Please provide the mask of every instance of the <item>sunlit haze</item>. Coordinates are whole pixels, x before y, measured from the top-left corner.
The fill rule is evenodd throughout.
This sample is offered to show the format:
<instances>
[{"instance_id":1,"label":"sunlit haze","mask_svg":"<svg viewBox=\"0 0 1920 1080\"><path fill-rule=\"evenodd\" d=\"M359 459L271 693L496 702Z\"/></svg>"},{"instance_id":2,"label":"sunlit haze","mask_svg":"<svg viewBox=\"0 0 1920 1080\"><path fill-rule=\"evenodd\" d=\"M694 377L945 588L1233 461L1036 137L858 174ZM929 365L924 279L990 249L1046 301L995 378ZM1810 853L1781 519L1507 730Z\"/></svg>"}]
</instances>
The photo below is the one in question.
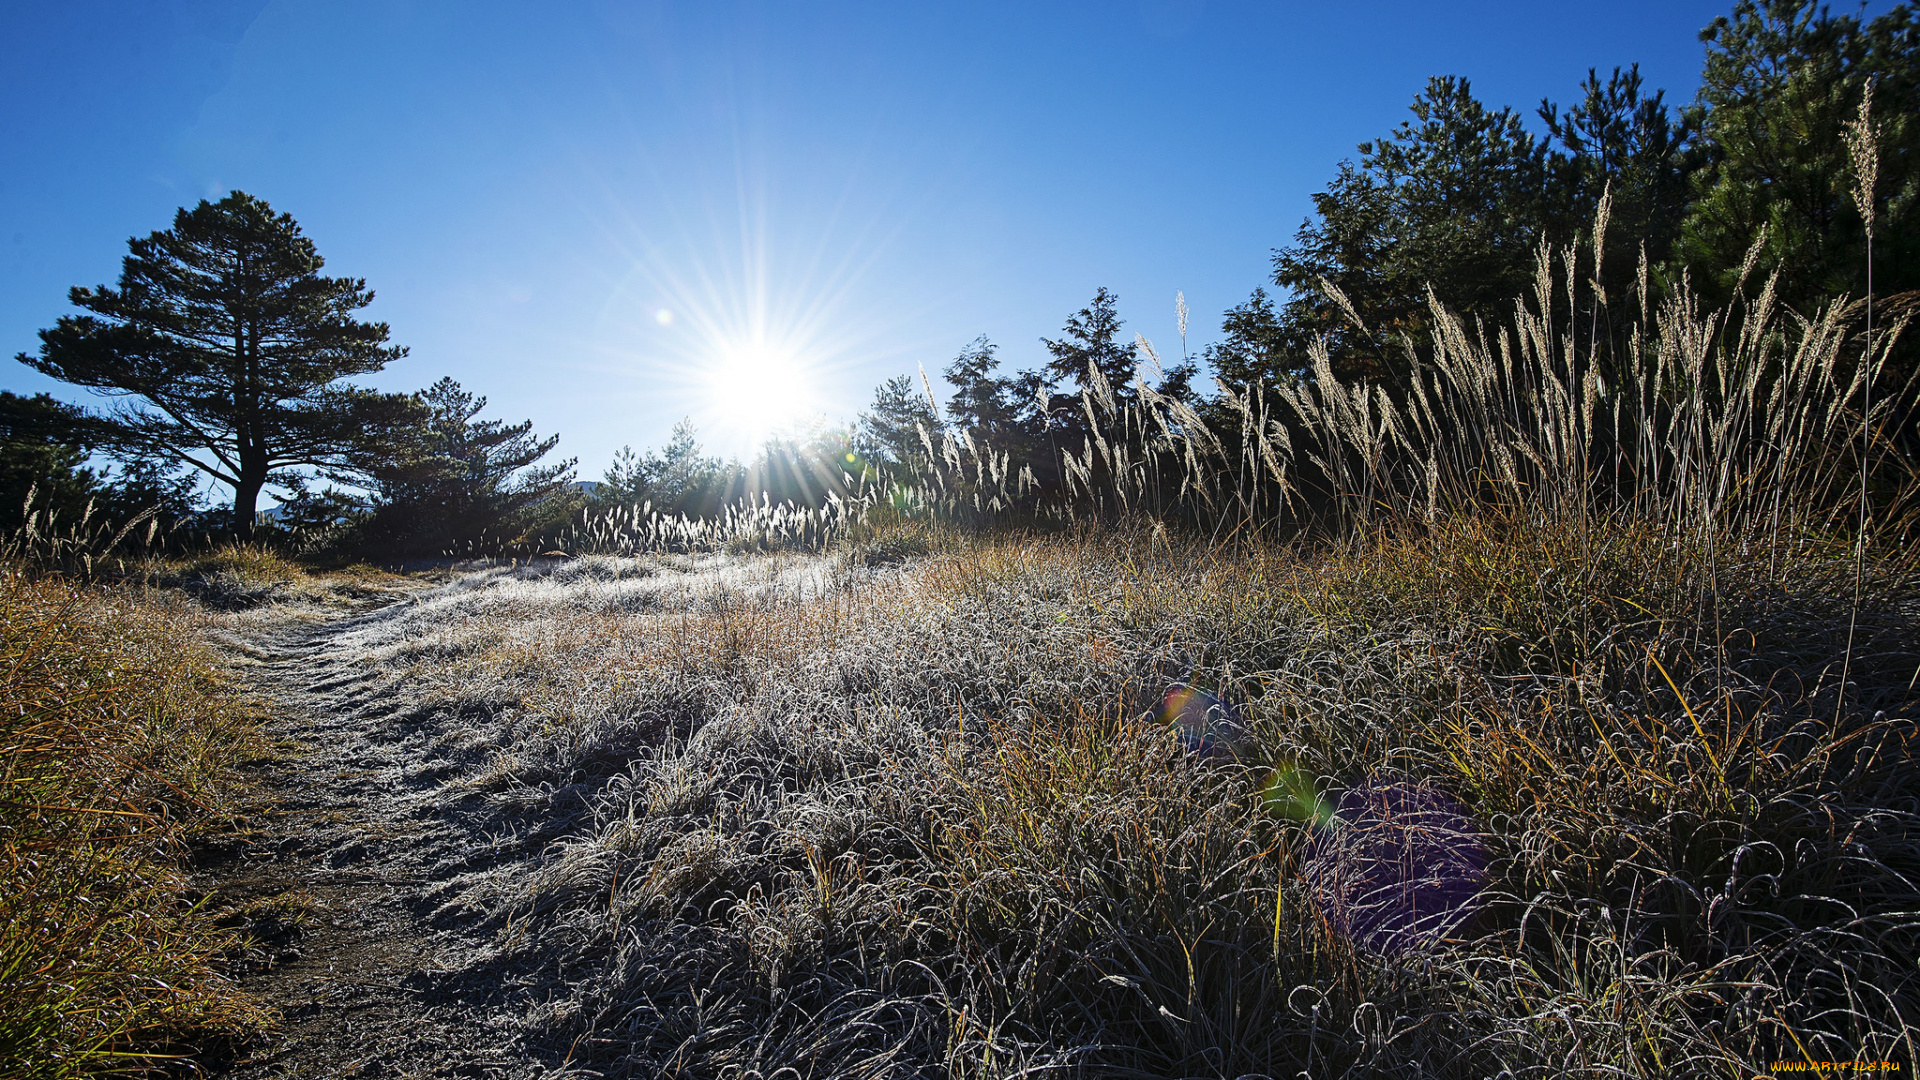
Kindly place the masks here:
<instances>
[{"instance_id":1,"label":"sunlit haze","mask_svg":"<svg viewBox=\"0 0 1920 1080\"><path fill-rule=\"evenodd\" d=\"M129 237L169 226L175 208L239 188L296 217L336 274L365 278L378 297L368 311L411 353L366 382L386 390L416 389L448 374L491 401L488 416L532 422L594 479L620 446L659 447L677 420L690 416L709 452L747 455L771 430L814 418L849 423L889 376L940 371L975 336L990 336L1010 369L1037 365L1065 319L1104 285L1119 294L1121 315L1165 357L1181 355L1173 298L1182 290L1194 311L1188 352L1216 336L1220 314L1267 280L1272 249L1288 242L1342 158L1395 126L1431 74L1466 75L1484 101L1531 111L1544 96L1567 102L1589 68L1635 63L1676 102L1692 98L1702 53L1696 33L1729 6L1726 0L1592 5L1124 1L1104 4L238 2L32 2L0 12L5 108L0 117L0 333L8 355L37 348L35 333L68 312L68 288L114 281ZM8 360L2 387L97 402Z\"/></svg>"},{"instance_id":2,"label":"sunlit haze","mask_svg":"<svg viewBox=\"0 0 1920 1080\"><path fill-rule=\"evenodd\" d=\"M757 344L750 343L724 349L710 372L712 400L709 405L719 423L719 428L747 435L767 435L805 420L815 411L813 382L817 378L797 356Z\"/></svg>"}]
</instances>

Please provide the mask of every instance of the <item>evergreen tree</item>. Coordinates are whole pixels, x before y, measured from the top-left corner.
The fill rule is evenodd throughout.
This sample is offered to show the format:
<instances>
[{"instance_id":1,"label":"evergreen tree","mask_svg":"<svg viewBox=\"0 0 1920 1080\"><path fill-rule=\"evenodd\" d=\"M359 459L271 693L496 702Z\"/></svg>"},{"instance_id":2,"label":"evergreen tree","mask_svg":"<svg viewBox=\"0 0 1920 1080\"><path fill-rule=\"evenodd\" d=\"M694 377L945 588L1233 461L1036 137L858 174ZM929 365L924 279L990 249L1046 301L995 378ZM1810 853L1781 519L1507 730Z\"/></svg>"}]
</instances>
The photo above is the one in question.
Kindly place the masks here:
<instances>
[{"instance_id":1,"label":"evergreen tree","mask_svg":"<svg viewBox=\"0 0 1920 1080\"><path fill-rule=\"evenodd\" d=\"M339 384L343 378L379 370L405 351L387 346L387 325L355 321L352 314L374 299L362 280L320 276L323 261L289 214L275 214L265 202L238 191L218 201L179 211L171 229L130 240L118 287L74 288L69 300L88 314L64 317L42 333L39 355L18 359L53 377L130 402L99 422L102 446L133 456L177 460L233 488L232 527L240 536L251 536L259 494L276 470L300 466L346 468L367 457L364 433L405 402Z\"/></svg>"},{"instance_id":2,"label":"evergreen tree","mask_svg":"<svg viewBox=\"0 0 1920 1080\"><path fill-rule=\"evenodd\" d=\"M1344 161L1329 189L1313 196L1317 217L1302 224L1293 246L1274 252L1274 282L1293 291L1280 319L1284 350L1303 360L1308 341L1323 333L1331 340L1338 374L1379 379L1395 379L1404 363L1403 336L1422 341L1427 320L1427 291L1430 283L1442 301L1467 314L1491 312L1511 302L1531 281L1536 247L1547 238L1549 151L1510 107L1492 111L1475 99L1467 79L1434 77L1411 106L1414 117L1385 139L1359 144L1360 162ZM1370 334L1359 334L1319 283L1324 278L1338 288L1369 323Z\"/></svg>"},{"instance_id":3,"label":"evergreen tree","mask_svg":"<svg viewBox=\"0 0 1920 1080\"><path fill-rule=\"evenodd\" d=\"M1553 102L1543 100L1538 112L1559 149L1551 157L1550 211L1558 217L1554 237L1590 236L1602 194L1611 197L1605 251L1611 256L1601 280L1623 286L1635 278L1642 249L1655 266L1669 257L1686 213L1689 179L1698 162L1697 116L1674 116L1665 104L1664 91L1646 92L1637 64L1625 70L1616 67L1604 85L1592 68L1581 88L1580 102L1563 113Z\"/></svg>"},{"instance_id":4,"label":"evergreen tree","mask_svg":"<svg viewBox=\"0 0 1920 1080\"><path fill-rule=\"evenodd\" d=\"M618 452L594 494L593 502L604 509L651 503L653 510L663 514L685 513L693 517L712 510L722 492L724 467L719 460L705 455L700 447L697 430L689 419L684 418L676 424L665 448L642 455L625 446Z\"/></svg>"},{"instance_id":5,"label":"evergreen tree","mask_svg":"<svg viewBox=\"0 0 1920 1080\"><path fill-rule=\"evenodd\" d=\"M1040 454L1048 428L1047 408L1051 401L1047 376L1037 371L1021 371L1005 377L993 374L998 370L997 348L983 336L968 345L945 370L945 377L956 389L949 402L949 421L952 427L970 432L976 443L1010 455L1013 459L1030 459ZM1069 404L1062 398L1061 409ZM1070 403L1077 409L1077 399Z\"/></svg>"},{"instance_id":6,"label":"evergreen tree","mask_svg":"<svg viewBox=\"0 0 1920 1080\"><path fill-rule=\"evenodd\" d=\"M652 478L647 459L626 445L618 451L593 492L592 501L602 509L638 504L651 499Z\"/></svg>"},{"instance_id":7,"label":"evergreen tree","mask_svg":"<svg viewBox=\"0 0 1920 1080\"><path fill-rule=\"evenodd\" d=\"M645 459L650 496L656 508L667 513L684 513L694 516L712 512L722 493L725 465L718 459L704 454L698 439L698 432L690 419L684 418L675 425L666 447Z\"/></svg>"},{"instance_id":8,"label":"evergreen tree","mask_svg":"<svg viewBox=\"0 0 1920 1080\"><path fill-rule=\"evenodd\" d=\"M1078 390L1097 391L1097 385L1092 379L1094 371L1107 384L1117 404L1130 404L1136 395L1133 385L1137 350L1131 342L1122 344L1118 337L1123 323L1117 313L1117 296L1102 286L1089 305L1068 318L1061 339L1040 339L1051 355L1046 371L1052 385L1070 380Z\"/></svg>"},{"instance_id":9,"label":"evergreen tree","mask_svg":"<svg viewBox=\"0 0 1920 1080\"><path fill-rule=\"evenodd\" d=\"M421 411L421 421L395 441L403 451L368 469L376 507L366 529L375 543L411 552L438 550L487 537L513 541L550 517L573 481L573 458L548 466L535 465L558 443L558 435L541 438L533 434L531 420L512 425L498 420L476 420L488 401L469 392L452 378L443 378L413 397Z\"/></svg>"},{"instance_id":10,"label":"evergreen tree","mask_svg":"<svg viewBox=\"0 0 1920 1080\"><path fill-rule=\"evenodd\" d=\"M1058 485L1061 453L1089 454L1102 440L1110 448L1123 441L1126 408L1136 403L1135 374L1137 362L1136 345L1119 341L1123 323L1117 313L1117 296L1101 286L1089 306L1068 317L1061 339L1041 339L1051 356L1044 370L1044 382L1036 385L1037 396L1046 395L1044 408L1036 404L1038 438L1033 439L1036 451L1044 438L1046 452L1037 455L1046 468L1034 470L1045 487ZM1071 379L1075 393L1048 393L1062 381ZM1107 459L1104 453L1089 468L1104 473Z\"/></svg>"},{"instance_id":11,"label":"evergreen tree","mask_svg":"<svg viewBox=\"0 0 1920 1080\"><path fill-rule=\"evenodd\" d=\"M0 527L10 530L19 526L29 511L28 496L32 496L31 512L52 511L60 520L75 521L101 493L101 476L87 466L89 441L85 433L86 419L82 411L43 393L28 398L0 390Z\"/></svg>"},{"instance_id":12,"label":"evergreen tree","mask_svg":"<svg viewBox=\"0 0 1920 1080\"><path fill-rule=\"evenodd\" d=\"M1014 388L1010 381L995 376L1000 365L996 347L983 334L966 346L944 370L945 379L956 388L949 401L948 414L954 426L974 432L976 437L996 441L1006 435L1013 426L1021 410L1010 398Z\"/></svg>"},{"instance_id":13,"label":"evergreen tree","mask_svg":"<svg viewBox=\"0 0 1920 1080\"><path fill-rule=\"evenodd\" d=\"M1238 391L1252 385L1272 387L1302 374L1302 354L1288 348L1286 333L1264 288L1257 287L1247 301L1225 313L1222 324L1223 340L1207 347L1203 355L1220 379Z\"/></svg>"},{"instance_id":14,"label":"evergreen tree","mask_svg":"<svg viewBox=\"0 0 1920 1080\"><path fill-rule=\"evenodd\" d=\"M908 375L892 377L877 388L873 402L860 416L853 447L857 455L883 466L893 466L908 472L924 470L930 461L921 431L937 446L941 431L941 424L919 383Z\"/></svg>"},{"instance_id":15,"label":"evergreen tree","mask_svg":"<svg viewBox=\"0 0 1920 1080\"><path fill-rule=\"evenodd\" d=\"M1723 303L1741 270L1746 252L1764 228L1767 235L1760 272L1779 268L1781 297L1801 308L1840 294L1864 295L1866 249L1863 223L1848 193L1853 180L1843 135L1869 80L1874 82L1874 115L1880 143L1875 261L1875 287L1883 295L1920 288L1920 23L1911 4L1900 4L1868 24L1805 0L1741 0L1730 15L1717 20L1701 35L1708 47L1695 116L1704 140L1706 162L1695 178L1679 252L1682 264Z\"/></svg>"}]
</instances>

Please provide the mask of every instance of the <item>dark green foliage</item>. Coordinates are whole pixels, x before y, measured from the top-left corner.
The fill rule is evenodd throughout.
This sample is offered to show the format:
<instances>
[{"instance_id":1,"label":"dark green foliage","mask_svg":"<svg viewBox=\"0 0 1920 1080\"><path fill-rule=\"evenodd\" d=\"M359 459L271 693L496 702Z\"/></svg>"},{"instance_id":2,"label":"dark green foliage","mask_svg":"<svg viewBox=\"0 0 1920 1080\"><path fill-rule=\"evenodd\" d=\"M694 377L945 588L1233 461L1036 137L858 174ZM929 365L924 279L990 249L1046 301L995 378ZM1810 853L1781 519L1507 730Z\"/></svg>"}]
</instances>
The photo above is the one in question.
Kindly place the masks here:
<instances>
[{"instance_id":1,"label":"dark green foliage","mask_svg":"<svg viewBox=\"0 0 1920 1080\"><path fill-rule=\"evenodd\" d=\"M610 506L628 504L646 500L650 483L646 459L634 452L631 445L622 447L592 492L592 501Z\"/></svg>"},{"instance_id":2,"label":"dark green foliage","mask_svg":"<svg viewBox=\"0 0 1920 1080\"><path fill-rule=\"evenodd\" d=\"M873 402L861 415L854 442L855 452L875 465L901 467L908 473L924 469L932 458L926 441L931 442L940 430L940 422L922 388L910 376L902 375L890 379L877 388Z\"/></svg>"},{"instance_id":3,"label":"dark green foliage","mask_svg":"<svg viewBox=\"0 0 1920 1080\"><path fill-rule=\"evenodd\" d=\"M317 490L309 487L307 478L297 475L275 477L274 483L288 489L289 496L281 501L271 523L280 536L275 538L298 553L313 553L341 548L343 541L356 538L355 530L364 520L368 512L368 500L352 492L331 486Z\"/></svg>"},{"instance_id":4,"label":"dark green foliage","mask_svg":"<svg viewBox=\"0 0 1920 1080\"><path fill-rule=\"evenodd\" d=\"M674 428L668 443L661 451L649 455L650 495L656 506L671 512L698 514L709 512L716 503L717 492L724 484L729 470L724 462L703 452L695 429L690 420L683 418Z\"/></svg>"},{"instance_id":5,"label":"dark green foliage","mask_svg":"<svg viewBox=\"0 0 1920 1080\"><path fill-rule=\"evenodd\" d=\"M1414 117L1386 138L1360 144L1360 161L1343 162L1333 184L1313 197L1318 217L1303 224L1293 246L1274 253L1275 282L1294 291L1280 319L1287 351L1303 357L1309 340L1324 333L1333 342L1336 373L1381 379L1404 376L1402 338L1424 339L1429 282L1447 305L1467 315L1488 314L1524 290L1531 277L1534 252L1546 236L1550 167L1547 146L1526 129L1520 114L1509 108L1490 110L1474 97L1467 79L1435 77L1411 106ZM1319 285L1323 277L1345 293L1370 325L1371 335L1358 332Z\"/></svg>"},{"instance_id":6,"label":"dark green foliage","mask_svg":"<svg viewBox=\"0 0 1920 1080\"><path fill-rule=\"evenodd\" d=\"M1052 358L1045 367L1052 386L1068 380L1078 389L1098 394L1103 383L1119 404L1131 403L1136 396L1133 384L1137 349L1132 343L1122 344L1118 337L1123 323L1117 312L1117 296L1102 286L1089 305L1068 318L1060 339L1041 339Z\"/></svg>"},{"instance_id":7,"label":"dark green foliage","mask_svg":"<svg viewBox=\"0 0 1920 1080\"><path fill-rule=\"evenodd\" d=\"M1780 272L1779 297L1804 315L1835 296L1867 293L1867 244L1844 133L1871 81L1879 149L1873 291L1884 297L1920 288L1920 24L1908 3L1875 19L1837 16L1809 0L1744 0L1701 34L1708 51L1698 100L1676 116L1659 90L1648 92L1636 67L1618 68L1604 81L1591 69L1570 109L1542 101L1543 138L1529 131L1517 111L1480 104L1463 78L1435 78L1412 105L1414 117L1385 139L1360 144L1358 161L1343 162L1291 245L1274 253L1274 280L1293 294L1270 319L1260 295L1227 314L1228 341L1208 354L1229 384L1278 381L1305 369L1308 344L1324 336L1337 374L1403 385L1409 371L1405 342L1428 340L1428 289L1467 322L1505 316L1503 306L1533 283L1541 245L1591 244L1603 197L1609 202L1592 332L1626 324L1611 308L1639 302L1641 266L1656 283L1691 282L1714 307L1729 301L1742 274ZM1348 297L1366 329L1359 329L1322 280ZM1745 256L1765 234L1756 265Z\"/></svg>"},{"instance_id":8,"label":"dark green foliage","mask_svg":"<svg viewBox=\"0 0 1920 1080\"><path fill-rule=\"evenodd\" d=\"M1614 298L1624 298L1634 282L1642 254L1656 267L1670 257L1686 211L1689 176L1701 153L1695 141L1698 115L1671 116L1660 90L1647 94L1637 64L1624 71L1616 67L1604 85L1592 69L1581 88L1581 102L1563 113L1551 102L1543 101L1538 112L1559 149L1550 158L1549 212L1557 219L1556 240L1563 243L1577 233L1590 236L1603 195L1609 200L1609 213L1602 243L1606 264L1600 280Z\"/></svg>"},{"instance_id":9,"label":"dark green foliage","mask_svg":"<svg viewBox=\"0 0 1920 1080\"><path fill-rule=\"evenodd\" d=\"M384 434L397 451L389 460L368 466L375 509L363 528L364 541L395 554L426 554L519 539L564 516L572 507L565 497L573 480L573 458L548 466L535 466L557 444L558 435L542 439L532 433L531 420L517 424L475 419L488 402L446 377L411 398L419 421L410 427Z\"/></svg>"},{"instance_id":10,"label":"dark green foliage","mask_svg":"<svg viewBox=\"0 0 1920 1080\"><path fill-rule=\"evenodd\" d=\"M1866 234L1849 190L1855 179L1846 151L1843 129L1855 117L1868 80L1874 83L1873 114L1879 137L1878 217L1874 252L1875 290L1884 295L1920 288L1920 89L1920 24L1911 5L1901 4L1868 23L1801 0L1743 0L1701 35L1708 47L1696 115L1707 154L1695 175L1679 253L1697 283L1722 302L1743 270L1746 251L1766 231L1758 272L1779 269L1781 297L1801 310L1842 293L1858 297L1866 294Z\"/></svg>"},{"instance_id":11,"label":"dark green foliage","mask_svg":"<svg viewBox=\"0 0 1920 1080\"><path fill-rule=\"evenodd\" d=\"M674 428L666 447L640 456L629 447L623 447L595 490L592 501L601 509L649 504L659 513L700 515L714 501L723 482L725 468L719 460L704 454L698 441L698 434L690 419L682 419Z\"/></svg>"},{"instance_id":12,"label":"dark green foliage","mask_svg":"<svg viewBox=\"0 0 1920 1080\"><path fill-rule=\"evenodd\" d=\"M948 420L954 429L971 435L977 445L994 448L1014 458L1037 462L1034 468L1044 478L1052 475L1053 465L1048 447L1054 409L1065 415L1072 399L1052 395L1047 373L1026 370L1007 376L995 375L1000 365L996 347L983 336L968 345L945 370L946 379L957 388L949 403Z\"/></svg>"},{"instance_id":13,"label":"dark green foliage","mask_svg":"<svg viewBox=\"0 0 1920 1080\"><path fill-rule=\"evenodd\" d=\"M944 371L945 377L956 389L949 401L948 414L955 427L973 432L995 442L1018 429L1025 405L1031 405L1038 397L1040 388L1037 382L1022 402L1018 395L1021 388L1017 380L995 376L1000 365L996 347L982 334L961 351Z\"/></svg>"},{"instance_id":14,"label":"dark green foliage","mask_svg":"<svg viewBox=\"0 0 1920 1080\"><path fill-rule=\"evenodd\" d=\"M1112 466L1109 449L1136 433L1127 428L1127 417L1140 398L1135 385L1138 350L1134 343L1121 344L1116 295L1101 286L1089 306L1068 317L1060 339L1041 339L1052 356L1045 369L1046 382L1035 390L1050 391L1062 381L1071 379L1075 393L1050 393L1034 427L1045 436L1047 472L1041 475L1041 484L1051 490L1065 475L1050 475L1057 454L1080 454L1092 471L1104 475ZM1104 448L1097 459L1092 451L1096 444Z\"/></svg>"},{"instance_id":15,"label":"dark green foliage","mask_svg":"<svg viewBox=\"0 0 1920 1080\"><path fill-rule=\"evenodd\" d=\"M1301 362L1304 358L1300 352L1288 348L1286 333L1264 288L1256 288L1247 301L1225 313L1222 323L1223 340L1207 347L1203 355L1220 379L1234 387L1253 385L1274 386L1304 374Z\"/></svg>"},{"instance_id":16,"label":"dark green foliage","mask_svg":"<svg viewBox=\"0 0 1920 1080\"><path fill-rule=\"evenodd\" d=\"M71 521L80 517L101 491L101 477L86 465L88 454L82 427L85 421L82 411L42 393L28 398L0 390L0 529L12 530L24 521L30 492L34 512L51 510L58 519Z\"/></svg>"},{"instance_id":17,"label":"dark green foliage","mask_svg":"<svg viewBox=\"0 0 1920 1080\"><path fill-rule=\"evenodd\" d=\"M1154 387L1155 393L1191 404L1199 399L1199 393L1193 386L1193 381L1199 374L1199 365L1190 360L1183 360L1160 371L1160 378Z\"/></svg>"},{"instance_id":18,"label":"dark green foliage","mask_svg":"<svg viewBox=\"0 0 1920 1080\"><path fill-rule=\"evenodd\" d=\"M69 299L88 314L64 317L41 335L40 354L18 359L54 377L128 402L97 422L101 447L138 457L167 459L187 464L234 489L232 528L243 537L251 535L258 495L274 471L294 466L350 467L365 456L363 431L380 425L378 415L401 406L392 396L339 385L340 378L377 371L405 351L387 346L387 325L355 321L352 314L374 299L362 280L319 276L324 262L289 214L275 214L264 201L238 191L219 201L179 211L171 229L130 240L118 287L74 288Z\"/></svg>"},{"instance_id":19,"label":"dark green foliage","mask_svg":"<svg viewBox=\"0 0 1920 1080\"><path fill-rule=\"evenodd\" d=\"M150 510L162 529L170 529L183 522L192 522L201 518L204 508L196 475L168 461L134 458L121 464L117 473L106 486L97 507L110 523L124 523Z\"/></svg>"},{"instance_id":20,"label":"dark green foliage","mask_svg":"<svg viewBox=\"0 0 1920 1080\"><path fill-rule=\"evenodd\" d=\"M195 477L167 461L131 456L111 472L89 466L90 452L101 436L97 420L81 409L42 393L29 398L0 390L0 531L20 528L29 512L36 515L36 530L53 534L87 519L110 532L148 512L169 535L178 524L195 519L202 509Z\"/></svg>"},{"instance_id":21,"label":"dark green foliage","mask_svg":"<svg viewBox=\"0 0 1920 1080\"><path fill-rule=\"evenodd\" d=\"M1227 342L1210 355L1230 384L1273 383L1305 371L1308 343L1325 335L1336 373L1398 383L1406 378L1406 342L1426 340L1430 321L1429 292L1469 320L1501 317L1513 297L1528 291L1543 244L1562 245L1591 235L1601 201L1608 198L1607 267L1601 279L1614 299L1627 297L1643 253L1656 264L1667 257L1681 228L1696 120L1672 117L1659 90L1648 94L1636 66L1601 79L1590 70L1577 105L1564 111L1547 101L1538 109L1548 137L1535 136L1513 108L1490 109L1475 98L1466 79L1436 77L1412 105L1414 117L1385 139L1360 144L1359 162L1343 162L1336 180L1314 198L1318 217L1303 224L1293 246L1275 251L1273 277L1293 294L1276 315L1261 293L1226 315ZM1323 287L1323 279L1346 296L1366 325L1363 331Z\"/></svg>"}]
</instances>

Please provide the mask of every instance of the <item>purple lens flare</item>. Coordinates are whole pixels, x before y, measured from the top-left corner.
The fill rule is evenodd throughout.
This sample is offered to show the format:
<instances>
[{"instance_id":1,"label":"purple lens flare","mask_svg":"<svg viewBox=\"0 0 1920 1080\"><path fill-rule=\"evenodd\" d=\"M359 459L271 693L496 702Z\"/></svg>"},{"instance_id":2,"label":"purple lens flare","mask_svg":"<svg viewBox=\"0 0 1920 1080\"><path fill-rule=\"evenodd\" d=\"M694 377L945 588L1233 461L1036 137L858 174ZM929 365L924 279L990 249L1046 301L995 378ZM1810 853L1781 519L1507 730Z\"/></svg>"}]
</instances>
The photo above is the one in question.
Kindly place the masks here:
<instances>
[{"instance_id":1,"label":"purple lens flare","mask_svg":"<svg viewBox=\"0 0 1920 1080\"><path fill-rule=\"evenodd\" d=\"M1352 942L1375 953L1392 954L1425 948L1439 943L1477 912L1479 896L1486 882L1487 853L1470 816L1454 799L1434 787L1398 782L1370 781L1343 794L1327 827L1316 830L1302 870L1322 915Z\"/></svg>"}]
</instances>

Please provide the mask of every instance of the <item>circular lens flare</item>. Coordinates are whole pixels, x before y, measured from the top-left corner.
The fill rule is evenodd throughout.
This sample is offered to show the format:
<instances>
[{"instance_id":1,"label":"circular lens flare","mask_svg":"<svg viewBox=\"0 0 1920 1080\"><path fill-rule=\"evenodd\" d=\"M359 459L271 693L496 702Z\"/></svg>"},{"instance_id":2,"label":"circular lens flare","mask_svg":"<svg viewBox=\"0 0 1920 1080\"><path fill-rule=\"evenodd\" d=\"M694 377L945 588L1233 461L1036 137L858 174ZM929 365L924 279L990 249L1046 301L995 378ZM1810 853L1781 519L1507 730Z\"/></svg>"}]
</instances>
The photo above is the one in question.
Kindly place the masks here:
<instances>
[{"instance_id":1,"label":"circular lens flare","mask_svg":"<svg viewBox=\"0 0 1920 1080\"><path fill-rule=\"evenodd\" d=\"M1283 764L1275 768L1261 788L1262 805L1267 811L1285 819L1306 823L1321 829L1329 827L1334 817L1334 808L1319 790L1315 778L1294 765Z\"/></svg>"},{"instance_id":2,"label":"circular lens flare","mask_svg":"<svg viewBox=\"0 0 1920 1080\"><path fill-rule=\"evenodd\" d=\"M1301 870L1323 915L1354 943L1386 955L1440 944L1477 913L1490 859L1474 821L1466 809L1435 787L1371 780L1343 793L1326 825L1316 830Z\"/></svg>"}]
</instances>

